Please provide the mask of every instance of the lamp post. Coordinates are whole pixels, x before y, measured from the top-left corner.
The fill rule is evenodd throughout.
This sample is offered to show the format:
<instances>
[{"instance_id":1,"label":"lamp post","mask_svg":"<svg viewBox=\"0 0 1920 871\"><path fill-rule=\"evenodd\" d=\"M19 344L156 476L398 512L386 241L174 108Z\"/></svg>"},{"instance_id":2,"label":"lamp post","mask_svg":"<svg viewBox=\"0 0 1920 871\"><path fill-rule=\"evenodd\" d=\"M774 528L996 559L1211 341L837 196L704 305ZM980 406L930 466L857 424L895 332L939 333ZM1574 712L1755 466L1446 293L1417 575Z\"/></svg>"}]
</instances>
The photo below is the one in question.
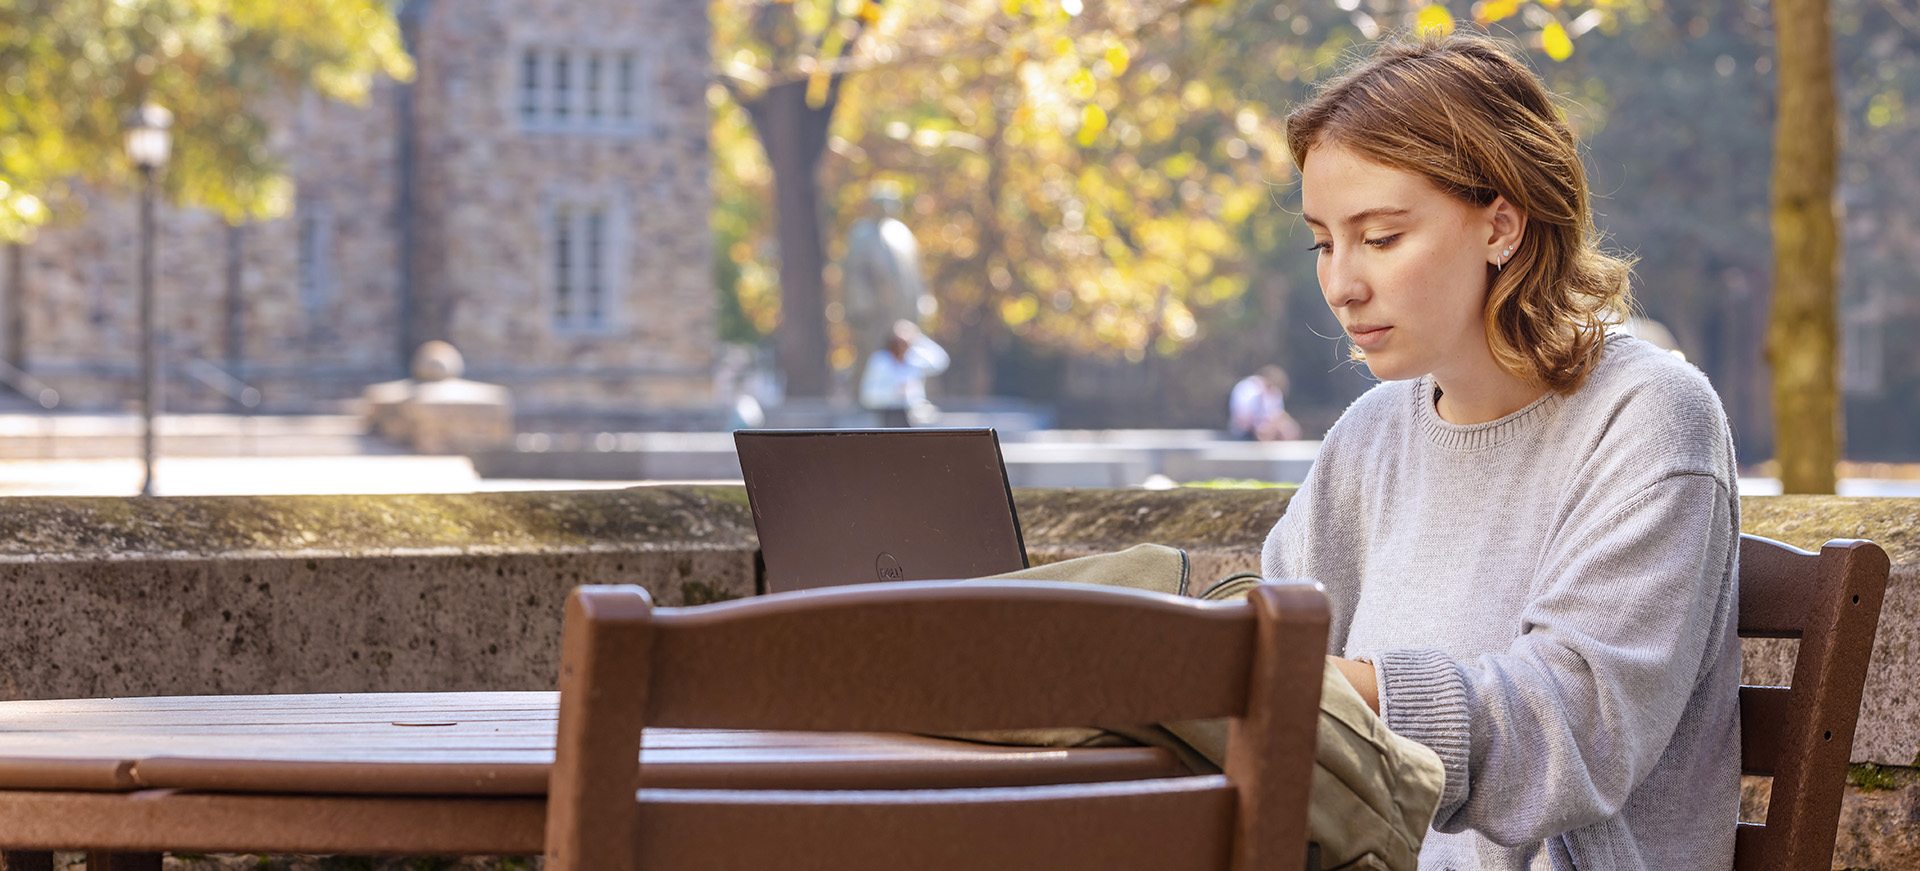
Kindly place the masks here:
<instances>
[{"instance_id":1,"label":"lamp post","mask_svg":"<svg viewBox=\"0 0 1920 871\"><path fill-rule=\"evenodd\" d=\"M154 174L170 157L172 113L150 102L128 116L126 128L126 149L129 160L141 173L143 181L140 209L139 306L141 341L143 450L143 478L140 495L154 496L155 433L154 424L160 394L155 345L155 305L153 260L154 238Z\"/></svg>"}]
</instances>

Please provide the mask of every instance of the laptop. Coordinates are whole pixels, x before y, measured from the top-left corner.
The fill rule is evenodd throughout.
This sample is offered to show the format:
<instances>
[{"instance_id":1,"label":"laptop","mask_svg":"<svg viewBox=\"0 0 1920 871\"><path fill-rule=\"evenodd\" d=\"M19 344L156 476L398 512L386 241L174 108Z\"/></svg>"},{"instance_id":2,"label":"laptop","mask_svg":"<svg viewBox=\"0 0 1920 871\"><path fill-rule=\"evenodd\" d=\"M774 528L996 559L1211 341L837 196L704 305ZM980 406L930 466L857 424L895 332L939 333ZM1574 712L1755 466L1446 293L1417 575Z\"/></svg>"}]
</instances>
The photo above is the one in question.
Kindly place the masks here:
<instances>
[{"instance_id":1,"label":"laptop","mask_svg":"<svg viewBox=\"0 0 1920 871\"><path fill-rule=\"evenodd\" d=\"M1026 553L995 431L990 428L914 428L875 430L738 430L735 443L764 560L768 593L881 581L972 578L1026 568Z\"/></svg>"}]
</instances>

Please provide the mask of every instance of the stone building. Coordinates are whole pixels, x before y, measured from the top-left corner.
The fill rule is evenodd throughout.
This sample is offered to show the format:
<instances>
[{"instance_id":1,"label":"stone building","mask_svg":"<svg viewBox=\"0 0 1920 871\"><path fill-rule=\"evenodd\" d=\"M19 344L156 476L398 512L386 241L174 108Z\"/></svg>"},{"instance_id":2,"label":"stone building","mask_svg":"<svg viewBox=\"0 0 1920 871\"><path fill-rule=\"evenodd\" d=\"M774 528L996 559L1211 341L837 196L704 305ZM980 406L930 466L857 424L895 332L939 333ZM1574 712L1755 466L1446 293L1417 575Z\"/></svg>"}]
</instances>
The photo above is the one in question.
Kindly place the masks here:
<instances>
[{"instance_id":1,"label":"stone building","mask_svg":"<svg viewBox=\"0 0 1920 871\"><path fill-rule=\"evenodd\" d=\"M432 338L449 340L465 354L469 378L508 385L521 409L628 412L709 404L716 319L710 266L708 109L705 100L710 35L704 5L653 0L408 0L400 15L419 69L413 84L379 83L366 106L342 105L307 96L266 110L276 121L274 140L298 184L297 202L285 218L233 228L207 212L161 207L158 220L156 280L170 410L223 408L209 364L260 390L268 410L317 410L405 372L413 347ZM115 408L138 398L137 207L127 193L90 191L28 245L11 248L0 272L0 356L61 392L63 407Z\"/></svg>"}]
</instances>

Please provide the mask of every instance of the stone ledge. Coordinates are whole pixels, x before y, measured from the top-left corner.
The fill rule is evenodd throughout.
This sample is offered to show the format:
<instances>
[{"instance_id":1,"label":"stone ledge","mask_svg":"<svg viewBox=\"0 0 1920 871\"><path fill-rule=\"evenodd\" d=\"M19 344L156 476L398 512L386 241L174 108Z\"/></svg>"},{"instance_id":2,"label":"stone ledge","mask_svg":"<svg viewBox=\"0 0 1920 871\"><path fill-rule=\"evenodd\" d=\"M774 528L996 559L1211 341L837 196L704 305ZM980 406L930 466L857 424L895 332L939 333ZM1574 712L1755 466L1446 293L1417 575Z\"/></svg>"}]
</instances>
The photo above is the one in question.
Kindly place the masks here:
<instances>
[{"instance_id":1,"label":"stone ledge","mask_svg":"<svg viewBox=\"0 0 1920 871\"><path fill-rule=\"evenodd\" d=\"M750 594L760 587L751 515L740 487L656 487L624 490L423 496L214 497L162 499L12 498L0 520L0 605L27 617L0 634L0 695L41 697L133 692L268 691L295 688L309 668L327 671L330 689L403 688L376 668L350 681L353 647L396 651L435 650L439 638L499 622L486 602L527 602L542 628L508 646L510 656L533 664L521 670L465 672L427 656L409 687L434 688L430 674L462 687L479 685L482 674L517 675L500 689L544 686L561 596L574 581L632 580L650 588L663 605ZM1894 562L1853 760L1912 766L1920 752L1920 590L1920 500L1781 496L1743 499L1744 529L1809 549L1832 537L1867 537L1883 544ZM1040 563L1149 541L1186 548L1201 579L1257 569L1260 545L1293 493L1281 490L1016 490L1030 555ZM233 665L215 679L114 680L111 672L193 672L164 660L126 661L133 650L190 650L221 634L206 617L262 597L271 617L249 623L267 639L230 638L233 655L254 665ZM274 646L272 637L296 637L329 620L337 622L331 648ZM1778 682L1777 652L1754 644L1748 655L1749 677ZM356 594L381 600L386 630L373 633L353 611ZM115 648L79 625L121 628ZM401 590L432 605L399 606ZM443 588L463 591L440 602L429 591ZM327 665L301 666L300 655Z\"/></svg>"},{"instance_id":2,"label":"stone ledge","mask_svg":"<svg viewBox=\"0 0 1920 871\"><path fill-rule=\"evenodd\" d=\"M1037 564L1123 549L1145 541L1179 547L1188 552L1194 578L1217 579L1240 571L1259 571L1259 548L1294 492L1292 488L1242 490L1180 489L1162 491L1083 489L1018 489L1014 496L1030 559Z\"/></svg>"},{"instance_id":3,"label":"stone ledge","mask_svg":"<svg viewBox=\"0 0 1920 871\"><path fill-rule=\"evenodd\" d=\"M756 539L743 489L737 487L665 487L612 491L416 496L221 497L162 499L9 498L0 521L0 612L22 616L0 627L0 699L152 694L544 689L553 686L563 596L577 583L640 583L662 604L692 604L751 594L760 587ZM1885 547L1894 562L1852 758L1864 764L1846 789L1835 867L1920 867L1920 770L1920 646L1920 500L1784 496L1743 498L1743 529L1810 550L1835 537L1869 537ZM1202 578L1256 569L1263 537L1284 511L1292 490L1021 490L1014 493L1032 559L1044 562L1151 541L1186 548ZM1752 645L1747 664L1750 679L1766 678L1778 652Z\"/></svg>"},{"instance_id":4,"label":"stone ledge","mask_svg":"<svg viewBox=\"0 0 1920 871\"><path fill-rule=\"evenodd\" d=\"M674 487L609 491L407 495L196 497L152 499L89 497L10 497L0 520L0 562L63 561L91 562L135 559L327 556L342 557L409 554L550 553L691 549L758 549L744 491L737 487Z\"/></svg>"},{"instance_id":5,"label":"stone ledge","mask_svg":"<svg viewBox=\"0 0 1920 871\"><path fill-rule=\"evenodd\" d=\"M556 673L560 617L566 592L581 583L638 583L662 605L693 604L754 594L759 588L757 538L740 488L654 488L614 491L417 496L218 497L158 499L9 498L0 521L0 612L19 615L0 629L0 699L228 693L550 689Z\"/></svg>"},{"instance_id":6,"label":"stone ledge","mask_svg":"<svg viewBox=\"0 0 1920 871\"><path fill-rule=\"evenodd\" d=\"M1742 531L1771 538L1805 549L1816 550L1824 541L1835 538L1870 538L1886 550L1897 574L1920 569L1920 498L1801 496L1748 496L1742 498Z\"/></svg>"}]
</instances>

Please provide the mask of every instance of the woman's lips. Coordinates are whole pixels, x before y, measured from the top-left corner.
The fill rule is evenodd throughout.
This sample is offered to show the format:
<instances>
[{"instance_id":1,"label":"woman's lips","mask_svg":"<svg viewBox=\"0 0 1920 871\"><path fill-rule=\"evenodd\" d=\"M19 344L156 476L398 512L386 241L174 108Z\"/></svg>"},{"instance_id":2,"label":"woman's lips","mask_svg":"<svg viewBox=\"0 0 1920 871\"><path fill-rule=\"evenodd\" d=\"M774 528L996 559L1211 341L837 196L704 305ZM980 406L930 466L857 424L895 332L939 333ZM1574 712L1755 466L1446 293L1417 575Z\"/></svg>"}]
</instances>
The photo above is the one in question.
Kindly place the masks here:
<instances>
[{"instance_id":1,"label":"woman's lips","mask_svg":"<svg viewBox=\"0 0 1920 871\"><path fill-rule=\"evenodd\" d=\"M1391 328L1390 326L1357 326L1348 328L1348 332L1354 343L1363 349L1377 345L1385 340Z\"/></svg>"}]
</instances>

